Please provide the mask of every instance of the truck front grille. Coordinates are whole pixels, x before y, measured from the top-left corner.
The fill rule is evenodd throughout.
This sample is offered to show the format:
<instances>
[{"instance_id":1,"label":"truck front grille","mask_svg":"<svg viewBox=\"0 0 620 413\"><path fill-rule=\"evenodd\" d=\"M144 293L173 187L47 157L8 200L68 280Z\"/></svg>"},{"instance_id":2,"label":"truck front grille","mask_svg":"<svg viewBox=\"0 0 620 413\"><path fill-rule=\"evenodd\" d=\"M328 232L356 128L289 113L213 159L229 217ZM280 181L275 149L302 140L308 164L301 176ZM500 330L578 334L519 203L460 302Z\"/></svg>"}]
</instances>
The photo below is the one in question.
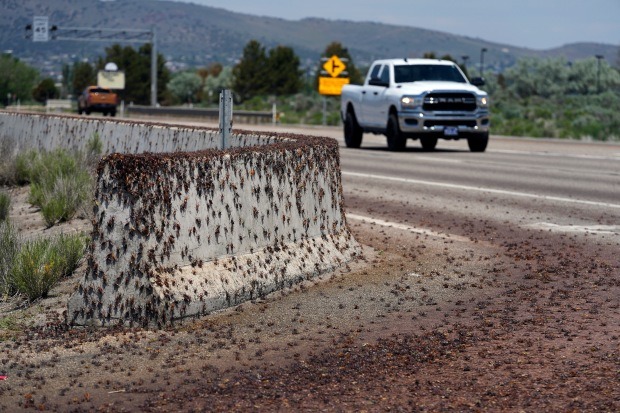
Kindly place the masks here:
<instances>
[{"instance_id":1,"label":"truck front grille","mask_svg":"<svg viewBox=\"0 0 620 413\"><path fill-rule=\"evenodd\" d=\"M469 93L430 93L424 97L423 109L429 111L473 111L477 108L476 99L474 95Z\"/></svg>"}]
</instances>

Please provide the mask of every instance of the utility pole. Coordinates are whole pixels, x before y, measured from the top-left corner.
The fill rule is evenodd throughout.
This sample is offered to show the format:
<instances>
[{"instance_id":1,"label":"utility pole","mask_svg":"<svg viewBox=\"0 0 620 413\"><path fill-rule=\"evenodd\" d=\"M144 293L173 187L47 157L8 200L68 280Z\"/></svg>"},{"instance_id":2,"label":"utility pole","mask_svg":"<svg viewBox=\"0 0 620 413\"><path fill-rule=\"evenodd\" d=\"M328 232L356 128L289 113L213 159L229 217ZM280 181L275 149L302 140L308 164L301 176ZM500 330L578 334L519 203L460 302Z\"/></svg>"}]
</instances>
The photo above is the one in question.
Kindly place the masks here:
<instances>
[{"instance_id":1,"label":"utility pole","mask_svg":"<svg viewBox=\"0 0 620 413\"><path fill-rule=\"evenodd\" d=\"M156 35L155 30L153 27L150 32L151 36L151 107L157 107L157 58Z\"/></svg>"},{"instance_id":2,"label":"utility pole","mask_svg":"<svg viewBox=\"0 0 620 413\"><path fill-rule=\"evenodd\" d=\"M468 55L464 55L462 56L463 66L464 70L467 76L469 77L469 75L467 73L467 61L469 60L470 56Z\"/></svg>"},{"instance_id":3,"label":"utility pole","mask_svg":"<svg viewBox=\"0 0 620 413\"><path fill-rule=\"evenodd\" d=\"M605 57L602 55L596 55L597 63L597 93L600 94L601 92L600 81L601 61Z\"/></svg>"},{"instance_id":4,"label":"utility pole","mask_svg":"<svg viewBox=\"0 0 620 413\"><path fill-rule=\"evenodd\" d=\"M487 52L487 48L483 48L481 49L480 58L480 75L481 79L483 77L484 65L484 53Z\"/></svg>"}]
</instances>

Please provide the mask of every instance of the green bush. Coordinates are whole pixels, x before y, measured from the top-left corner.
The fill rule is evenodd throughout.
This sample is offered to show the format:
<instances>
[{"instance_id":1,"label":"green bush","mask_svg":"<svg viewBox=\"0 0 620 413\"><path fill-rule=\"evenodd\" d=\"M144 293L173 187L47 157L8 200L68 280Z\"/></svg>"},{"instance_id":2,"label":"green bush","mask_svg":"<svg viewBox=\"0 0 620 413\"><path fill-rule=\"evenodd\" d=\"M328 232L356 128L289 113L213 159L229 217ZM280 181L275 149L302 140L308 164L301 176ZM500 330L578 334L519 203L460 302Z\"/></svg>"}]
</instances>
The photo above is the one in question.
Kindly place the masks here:
<instances>
[{"instance_id":1,"label":"green bush","mask_svg":"<svg viewBox=\"0 0 620 413\"><path fill-rule=\"evenodd\" d=\"M309 94L298 94L287 96L281 96L276 98L272 96L258 96L246 101L239 105L239 109L245 110L268 111L272 111L272 103L277 102L276 110L281 114L280 121L283 124L308 124L321 125L323 122L323 104L325 99L326 111L326 124L334 126L341 124L339 109L340 101L337 97L325 97L318 94L318 92L313 92Z\"/></svg>"},{"instance_id":2,"label":"green bush","mask_svg":"<svg viewBox=\"0 0 620 413\"><path fill-rule=\"evenodd\" d=\"M15 142L12 138L2 136L0 139L0 185L12 185L16 183L15 158L14 154Z\"/></svg>"},{"instance_id":3,"label":"green bush","mask_svg":"<svg viewBox=\"0 0 620 413\"><path fill-rule=\"evenodd\" d=\"M4 192L5 191L0 191L0 222L1 222L5 221L8 217L9 215L11 199L8 193Z\"/></svg>"},{"instance_id":4,"label":"green bush","mask_svg":"<svg viewBox=\"0 0 620 413\"><path fill-rule=\"evenodd\" d=\"M103 143L100 138L98 133L96 131L87 143L86 150L86 155L87 159L91 159L97 157L101 155L103 151Z\"/></svg>"},{"instance_id":5,"label":"green bush","mask_svg":"<svg viewBox=\"0 0 620 413\"><path fill-rule=\"evenodd\" d=\"M11 279L11 273L14 261L19 249L19 244L20 244L17 232L13 226L9 221L0 222L0 298L14 294L16 291Z\"/></svg>"},{"instance_id":6,"label":"green bush","mask_svg":"<svg viewBox=\"0 0 620 413\"><path fill-rule=\"evenodd\" d=\"M16 254L10 273L10 282L18 293L25 295L30 302L42 297L46 297L51 289L63 278L71 274L77 267L84 253L86 242L84 235L63 235L50 239L38 239L25 242Z\"/></svg>"},{"instance_id":7,"label":"green bush","mask_svg":"<svg viewBox=\"0 0 620 413\"><path fill-rule=\"evenodd\" d=\"M16 156L15 163L15 174L16 180L19 185L23 185L27 184L31 182L31 177L30 177L32 165L33 165L39 156L38 151L31 150L24 153L21 153Z\"/></svg>"},{"instance_id":8,"label":"green bush","mask_svg":"<svg viewBox=\"0 0 620 413\"><path fill-rule=\"evenodd\" d=\"M101 142L96 134L88 143L88 154L60 149L49 152L42 152L30 151L17 157L16 168L18 172L19 182L27 182L31 184L30 189L29 202L41 208L46 224L52 226L59 222L67 221L73 217L84 202L90 198L92 187L92 179L89 171L89 159L95 160L96 153L101 151Z\"/></svg>"},{"instance_id":9,"label":"green bush","mask_svg":"<svg viewBox=\"0 0 620 413\"><path fill-rule=\"evenodd\" d=\"M41 190L33 184L31 190L41 194L42 198L40 204L42 215L49 228L59 222L67 221L73 217L81 206L90 197L91 183L91 179L88 173L84 172L67 176L60 176L52 183L52 187Z\"/></svg>"}]
</instances>

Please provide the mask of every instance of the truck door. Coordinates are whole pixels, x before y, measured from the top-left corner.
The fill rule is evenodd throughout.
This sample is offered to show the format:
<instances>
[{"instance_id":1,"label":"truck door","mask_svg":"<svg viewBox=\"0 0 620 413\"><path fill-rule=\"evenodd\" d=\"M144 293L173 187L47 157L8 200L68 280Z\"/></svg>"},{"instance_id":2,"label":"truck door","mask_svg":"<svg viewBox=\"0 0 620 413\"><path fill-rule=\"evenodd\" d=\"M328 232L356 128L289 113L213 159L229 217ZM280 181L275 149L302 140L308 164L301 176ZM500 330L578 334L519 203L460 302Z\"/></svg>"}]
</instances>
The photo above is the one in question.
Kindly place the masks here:
<instances>
[{"instance_id":1,"label":"truck door","mask_svg":"<svg viewBox=\"0 0 620 413\"><path fill-rule=\"evenodd\" d=\"M379 62L372 67L369 72L369 76L365 84L362 89L361 94L359 107L361 112L358 115L358 119L362 124L366 126L370 126L371 122L373 108L368 106L368 101L372 102L372 98L369 96L373 96L376 86L373 86L372 83L381 80L379 76L382 66Z\"/></svg>"},{"instance_id":2,"label":"truck door","mask_svg":"<svg viewBox=\"0 0 620 413\"><path fill-rule=\"evenodd\" d=\"M366 124L373 127L382 128L386 126L387 122L387 108L386 95L390 82L390 65L384 64L380 69L372 85L368 85L364 98L365 104L365 113L364 113Z\"/></svg>"}]
</instances>

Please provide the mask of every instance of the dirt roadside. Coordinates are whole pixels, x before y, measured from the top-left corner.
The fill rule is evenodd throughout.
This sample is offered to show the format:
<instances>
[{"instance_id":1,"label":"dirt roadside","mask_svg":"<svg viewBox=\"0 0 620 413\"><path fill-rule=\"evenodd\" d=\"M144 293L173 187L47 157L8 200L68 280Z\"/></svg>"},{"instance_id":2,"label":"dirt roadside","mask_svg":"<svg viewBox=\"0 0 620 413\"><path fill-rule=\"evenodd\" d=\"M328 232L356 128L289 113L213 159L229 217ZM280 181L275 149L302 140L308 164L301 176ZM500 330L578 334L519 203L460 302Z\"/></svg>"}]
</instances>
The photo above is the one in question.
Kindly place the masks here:
<instances>
[{"instance_id":1,"label":"dirt roadside","mask_svg":"<svg viewBox=\"0 0 620 413\"><path fill-rule=\"evenodd\" d=\"M616 246L577 236L497 227L485 222L469 225L470 242L427 236L355 221L349 224L357 240L365 246L365 259L318 280L163 331L139 329L74 329L64 326L62 314L66 300L80 277L79 271L53 291L50 297L24 309L16 302L0 306L0 374L9 378L0 382L0 411L40 410L61 411L559 411L620 411L620 264ZM25 189L13 190L12 220L27 237L59 231L88 230L88 220L76 220L47 231L36 210L26 204Z\"/></svg>"}]
</instances>

